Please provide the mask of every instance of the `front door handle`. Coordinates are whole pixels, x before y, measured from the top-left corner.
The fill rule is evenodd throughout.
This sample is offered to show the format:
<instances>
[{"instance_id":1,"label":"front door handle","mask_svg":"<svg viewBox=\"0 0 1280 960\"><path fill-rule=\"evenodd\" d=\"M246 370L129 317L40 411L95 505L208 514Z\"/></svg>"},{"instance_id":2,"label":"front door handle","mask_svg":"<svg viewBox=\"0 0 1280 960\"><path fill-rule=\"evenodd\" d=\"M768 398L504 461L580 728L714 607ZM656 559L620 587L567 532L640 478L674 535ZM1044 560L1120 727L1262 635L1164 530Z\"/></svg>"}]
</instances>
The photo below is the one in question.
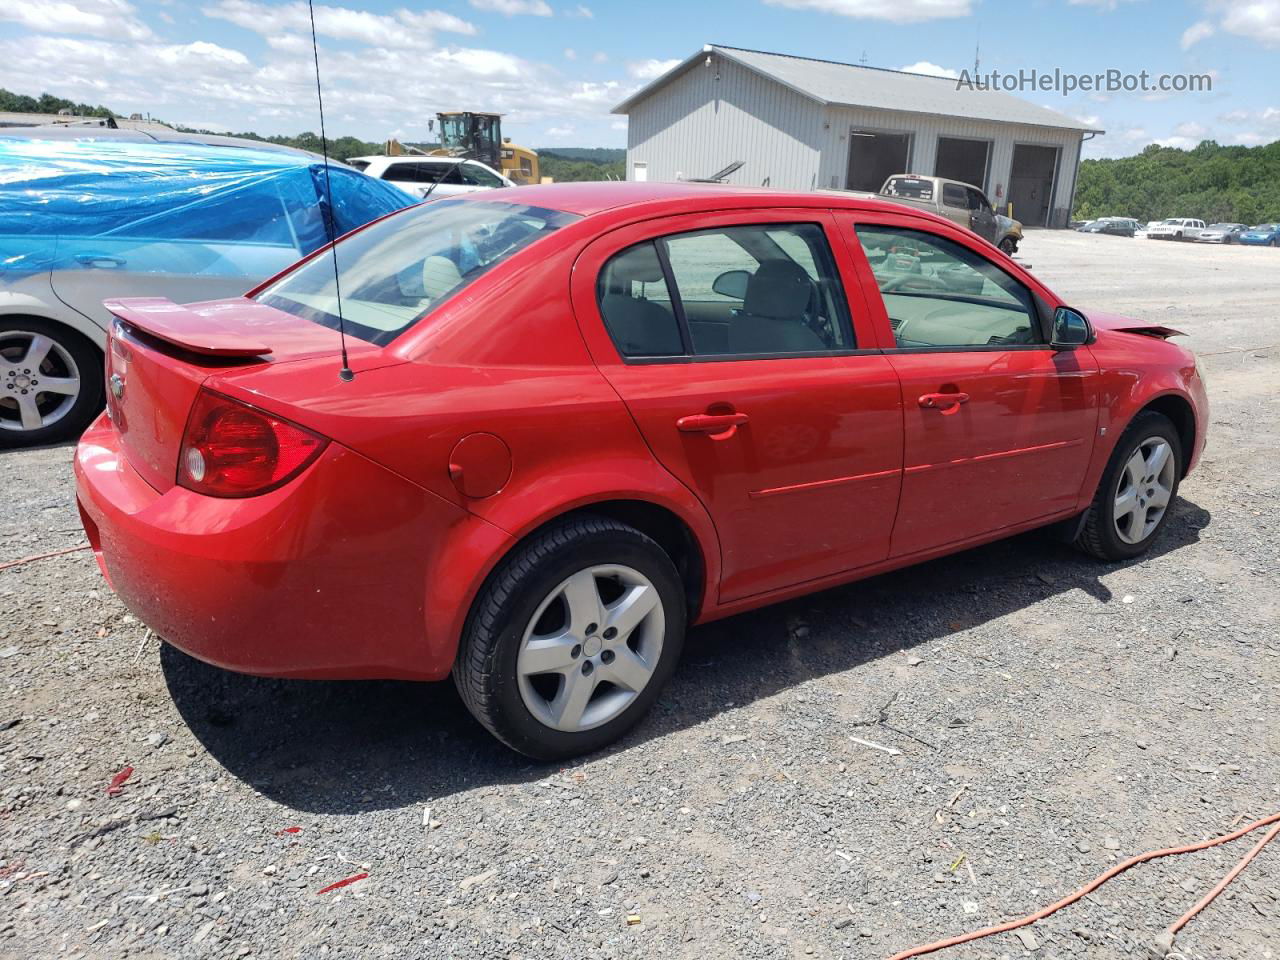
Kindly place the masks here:
<instances>
[{"instance_id":1,"label":"front door handle","mask_svg":"<svg viewBox=\"0 0 1280 960\"><path fill-rule=\"evenodd\" d=\"M75 260L82 265L97 268L118 268L126 265L126 260L120 257L106 254L92 253L83 253L75 255Z\"/></svg>"},{"instance_id":2,"label":"front door handle","mask_svg":"<svg viewBox=\"0 0 1280 960\"><path fill-rule=\"evenodd\" d=\"M971 397L966 393L960 392L952 393L929 393L921 395L918 399L919 406L928 409L951 410L958 409L959 405L967 403Z\"/></svg>"},{"instance_id":3,"label":"front door handle","mask_svg":"<svg viewBox=\"0 0 1280 960\"><path fill-rule=\"evenodd\" d=\"M723 414L695 414L682 417L677 420L676 425L679 431L689 433L705 433L711 435L712 439L725 439L732 436L738 426L745 424L750 420L747 414L735 412Z\"/></svg>"}]
</instances>

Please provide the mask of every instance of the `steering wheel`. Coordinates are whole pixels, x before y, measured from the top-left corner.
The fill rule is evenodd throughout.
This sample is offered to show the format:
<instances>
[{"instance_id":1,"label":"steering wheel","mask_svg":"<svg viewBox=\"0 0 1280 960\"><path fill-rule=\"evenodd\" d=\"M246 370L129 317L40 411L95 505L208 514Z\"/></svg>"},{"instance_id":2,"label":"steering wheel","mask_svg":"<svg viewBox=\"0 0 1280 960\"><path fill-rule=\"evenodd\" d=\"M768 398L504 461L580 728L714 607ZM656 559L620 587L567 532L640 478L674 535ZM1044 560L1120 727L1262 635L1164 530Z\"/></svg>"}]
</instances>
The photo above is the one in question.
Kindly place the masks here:
<instances>
[{"instance_id":1,"label":"steering wheel","mask_svg":"<svg viewBox=\"0 0 1280 960\"><path fill-rule=\"evenodd\" d=\"M921 274L906 274L901 276L888 279L880 285L881 293L898 292L929 292L947 290L946 284L936 278Z\"/></svg>"}]
</instances>

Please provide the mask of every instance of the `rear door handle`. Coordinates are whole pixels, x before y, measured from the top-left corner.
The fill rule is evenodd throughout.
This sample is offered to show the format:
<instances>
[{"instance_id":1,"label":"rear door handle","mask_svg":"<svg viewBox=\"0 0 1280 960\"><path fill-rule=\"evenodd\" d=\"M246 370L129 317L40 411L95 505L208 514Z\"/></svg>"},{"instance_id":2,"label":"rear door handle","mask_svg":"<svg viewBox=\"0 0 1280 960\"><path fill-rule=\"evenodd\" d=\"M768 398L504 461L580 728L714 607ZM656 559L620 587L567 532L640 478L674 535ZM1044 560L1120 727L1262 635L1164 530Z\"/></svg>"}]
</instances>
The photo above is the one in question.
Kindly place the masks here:
<instances>
[{"instance_id":1,"label":"rear door handle","mask_svg":"<svg viewBox=\"0 0 1280 960\"><path fill-rule=\"evenodd\" d=\"M921 395L918 399L919 406L930 409L956 408L960 405L968 402L970 397L967 393L956 392L954 393L929 393Z\"/></svg>"},{"instance_id":2,"label":"rear door handle","mask_svg":"<svg viewBox=\"0 0 1280 960\"><path fill-rule=\"evenodd\" d=\"M712 435L713 439L723 439L732 436L738 426L745 424L750 420L747 414L735 412L726 414L695 414L682 417L677 420L676 424L678 431L690 433L704 433Z\"/></svg>"}]
</instances>

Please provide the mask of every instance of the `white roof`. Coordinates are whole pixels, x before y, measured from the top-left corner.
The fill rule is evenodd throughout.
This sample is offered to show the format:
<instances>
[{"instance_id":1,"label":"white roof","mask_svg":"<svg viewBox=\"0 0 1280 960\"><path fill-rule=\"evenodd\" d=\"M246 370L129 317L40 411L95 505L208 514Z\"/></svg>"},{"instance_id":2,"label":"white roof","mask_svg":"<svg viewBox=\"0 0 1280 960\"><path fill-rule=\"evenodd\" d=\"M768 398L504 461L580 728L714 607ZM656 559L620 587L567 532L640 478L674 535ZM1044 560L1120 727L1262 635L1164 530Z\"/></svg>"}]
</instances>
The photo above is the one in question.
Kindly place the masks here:
<instances>
[{"instance_id":1,"label":"white roof","mask_svg":"<svg viewBox=\"0 0 1280 960\"><path fill-rule=\"evenodd\" d=\"M958 80L866 66L709 44L617 105L612 112L626 114L632 106L711 54L719 55L788 87L820 103L1078 130L1082 132L1103 132L1073 118L1006 93L959 86Z\"/></svg>"}]
</instances>

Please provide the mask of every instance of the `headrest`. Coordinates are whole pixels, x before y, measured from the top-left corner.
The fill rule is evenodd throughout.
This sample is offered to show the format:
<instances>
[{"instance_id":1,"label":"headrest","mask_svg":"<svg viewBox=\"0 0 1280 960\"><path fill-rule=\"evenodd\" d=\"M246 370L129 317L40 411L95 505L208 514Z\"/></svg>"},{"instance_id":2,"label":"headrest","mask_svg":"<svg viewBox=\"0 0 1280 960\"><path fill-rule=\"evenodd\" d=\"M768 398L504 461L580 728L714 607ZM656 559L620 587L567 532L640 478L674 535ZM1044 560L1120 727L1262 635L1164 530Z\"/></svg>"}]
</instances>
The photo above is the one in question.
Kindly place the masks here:
<instances>
[{"instance_id":1,"label":"headrest","mask_svg":"<svg viewBox=\"0 0 1280 960\"><path fill-rule=\"evenodd\" d=\"M751 315L778 318L792 318L801 316L808 306L812 291L812 284L808 275L801 266L790 260L770 260L764 262L749 280L742 310Z\"/></svg>"},{"instance_id":2,"label":"headrest","mask_svg":"<svg viewBox=\"0 0 1280 960\"><path fill-rule=\"evenodd\" d=\"M613 259L609 264L610 280L619 283L639 282L646 283L655 283L663 280L662 268L652 244L646 243L629 250Z\"/></svg>"},{"instance_id":3,"label":"headrest","mask_svg":"<svg viewBox=\"0 0 1280 960\"><path fill-rule=\"evenodd\" d=\"M434 255L428 257L423 261L422 274L423 286L425 295L433 300L439 299L463 281L456 263L445 257Z\"/></svg>"}]
</instances>

